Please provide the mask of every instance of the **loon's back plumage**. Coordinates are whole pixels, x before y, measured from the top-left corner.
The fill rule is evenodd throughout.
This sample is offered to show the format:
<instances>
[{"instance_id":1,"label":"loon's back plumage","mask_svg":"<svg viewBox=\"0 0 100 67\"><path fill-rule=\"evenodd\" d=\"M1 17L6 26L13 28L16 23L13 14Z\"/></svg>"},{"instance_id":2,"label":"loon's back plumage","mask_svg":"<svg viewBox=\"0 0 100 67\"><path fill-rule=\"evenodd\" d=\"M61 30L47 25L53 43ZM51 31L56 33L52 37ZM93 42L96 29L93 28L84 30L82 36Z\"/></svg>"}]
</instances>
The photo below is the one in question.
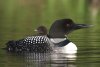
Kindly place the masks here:
<instances>
[{"instance_id":1,"label":"loon's back plumage","mask_svg":"<svg viewBox=\"0 0 100 67\"><path fill-rule=\"evenodd\" d=\"M7 50L13 52L23 52L21 51L25 52L23 51L34 52L50 52L52 48L51 47L49 43L49 40L47 36L29 36L31 37L27 37L23 39L16 41L9 41L7 44Z\"/></svg>"}]
</instances>

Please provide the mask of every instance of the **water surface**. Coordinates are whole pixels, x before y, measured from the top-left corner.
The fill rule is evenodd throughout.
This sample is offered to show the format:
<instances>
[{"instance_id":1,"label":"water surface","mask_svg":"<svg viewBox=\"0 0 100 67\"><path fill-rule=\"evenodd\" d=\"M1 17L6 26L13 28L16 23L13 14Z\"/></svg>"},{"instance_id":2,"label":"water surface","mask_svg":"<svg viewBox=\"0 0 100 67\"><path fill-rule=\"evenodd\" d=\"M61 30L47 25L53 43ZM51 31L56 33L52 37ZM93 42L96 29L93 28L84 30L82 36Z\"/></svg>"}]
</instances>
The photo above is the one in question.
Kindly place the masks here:
<instances>
[{"instance_id":1,"label":"water surface","mask_svg":"<svg viewBox=\"0 0 100 67\"><path fill-rule=\"evenodd\" d=\"M70 35L70 38L68 39L70 39L77 45L78 49L78 53L74 54L67 54L51 53L11 53L7 52L4 50L0 48L0 66L5 67L92 67L90 66L95 67L99 67L100 63L100 47L99 49L100 45L98 44L100 44L99 40L95 40L100 38L98 35L95 35L99 33L95 33L95 32L90 35L92 36L88 36L88 34L82 35L83 36L79 35L81 36L77 35L80 33L78 32L74 32L73 35L71 33L72 37Z\"/></svg>"}]
</instances>

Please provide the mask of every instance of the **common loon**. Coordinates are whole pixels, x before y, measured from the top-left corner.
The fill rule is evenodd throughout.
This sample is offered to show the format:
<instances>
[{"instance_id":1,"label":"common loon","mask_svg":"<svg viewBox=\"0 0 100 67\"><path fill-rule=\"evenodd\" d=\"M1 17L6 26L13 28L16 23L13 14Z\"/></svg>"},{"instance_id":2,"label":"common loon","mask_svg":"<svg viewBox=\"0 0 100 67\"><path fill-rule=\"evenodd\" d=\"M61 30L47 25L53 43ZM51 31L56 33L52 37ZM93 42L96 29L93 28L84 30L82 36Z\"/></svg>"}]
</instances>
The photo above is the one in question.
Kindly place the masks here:
<instances>
[{"instance_id":1,"label":"common loon","mask_svg":"<svg viewBox=\"0 0 100 67\"><path fill-rule=\"evenodd\" d=\"M77 52L77 48L75 44L74 44L66 38L66 34L67 36L71 31L83 28L87 28L91 26L92 25L82 24L76 24L70 19L58 19L60 20L56 20L51 26L48 35L47 33L47 29L44 27L43 26L38 28L37 30L39 35L34 36L30 36L20 40L14 41L13 40L8 42L7 45L7 50L13 52L17 52L21 51L21 52L25 51L34 52L46 52L57 51L63 53L75 53ZM73 51L75 52L72 52Z\"/></svg>"}]
</instances>

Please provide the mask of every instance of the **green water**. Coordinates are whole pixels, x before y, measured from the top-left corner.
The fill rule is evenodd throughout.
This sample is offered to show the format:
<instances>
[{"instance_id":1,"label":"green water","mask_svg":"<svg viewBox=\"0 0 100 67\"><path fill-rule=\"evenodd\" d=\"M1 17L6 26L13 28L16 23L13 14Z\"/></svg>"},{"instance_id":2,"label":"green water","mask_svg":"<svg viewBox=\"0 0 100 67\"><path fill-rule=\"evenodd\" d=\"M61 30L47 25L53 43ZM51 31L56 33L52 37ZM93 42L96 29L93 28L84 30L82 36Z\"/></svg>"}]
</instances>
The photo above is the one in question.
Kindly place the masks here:
<instances>
[{"instance_id":1,"label":"green water","mask_svg":"<svg viewBox=\"0 0 100 67\"><path fill-rule=\"evenodd\" d=\"M99 67L100 65L100 47L99 43L100 44L99 40L97 40L95 39L97 38L99 39L100 37L99 38L96 34L95 36L96 33L95 32L93 36L93 33L92 36L84 35L86 36L74 34L74 36L75 37L71 38L76 45L77 45L78 49L78 53L76 54L71 55L69 54L60 54L54 53L50 54L44 53L30 53L20 54L8 53L4 50L0 49L0 66L5 67L92 67L90 66L95 67ZM89 37L91 38L88 38ZM94 37L96 38L93 38Z\"/></svg>"},{"instance_id":2,"label":"green water","mask_svg":"<svg viewBox=\"0 0 100 67\"><path fill-rule=\"evenodd\" d=\"M99 32L100 26L99 27L100 22L100 14L99 5L95 6L95 3L90 0L50 0L10 0L9 1L5 0L0 0L0 66L3 67L99 67L100 65L100 30ZM34 35L35 34L34 29L41 25L44 25L49 29L52 23L57 19L61 19L62 18L70 18L77 23L83 23L95 25L93 27L86 29L78 30L71 33L68 37L72 42L76 44L78 48L78 52L75 56L73 59L73 57L69 58L68 55L62 54L35 54L37 55L31 54L20 55L12 54L8 53L4 50L1 48L5 47L5 43L10 40L15 40L20 39L26 37L30 35ZM97 4L100 2L96 2Z\"/></svg>"}]
</instances>

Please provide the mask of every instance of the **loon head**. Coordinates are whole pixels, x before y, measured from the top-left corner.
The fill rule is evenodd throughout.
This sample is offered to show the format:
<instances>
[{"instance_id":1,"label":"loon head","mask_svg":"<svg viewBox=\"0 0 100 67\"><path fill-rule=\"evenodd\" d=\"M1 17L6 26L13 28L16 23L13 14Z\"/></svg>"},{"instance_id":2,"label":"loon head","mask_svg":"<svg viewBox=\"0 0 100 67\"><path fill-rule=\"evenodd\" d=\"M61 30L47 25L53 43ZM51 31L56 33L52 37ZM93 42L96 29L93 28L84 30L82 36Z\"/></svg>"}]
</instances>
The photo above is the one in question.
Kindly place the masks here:
<instances>
[{"instance_id":1,"label":"loon head","mask_svg":"<svg viewBox=\"0 0 100 67\"><path fill-rule=\"evenodd\" d=\"M36 31L38 35L47 35L47 28L44 26L39 26L38 28L33 31Z\"/></svg>"},{"instance_id":2,"label":"loon head","mask_svg":"<svg viewBox=\"0 0 100 67\"><path fill-rule=\"evenodd\" d=\"M66 35L75 30L86 28L90 27L92 25L84 24L78 24L74 23L74 21L70 19L60 19L58 20L57 20L52 24L50 29L49 32L49 36L52 38L65 38L65 34Z\"/></svg>"}]
</instances>

